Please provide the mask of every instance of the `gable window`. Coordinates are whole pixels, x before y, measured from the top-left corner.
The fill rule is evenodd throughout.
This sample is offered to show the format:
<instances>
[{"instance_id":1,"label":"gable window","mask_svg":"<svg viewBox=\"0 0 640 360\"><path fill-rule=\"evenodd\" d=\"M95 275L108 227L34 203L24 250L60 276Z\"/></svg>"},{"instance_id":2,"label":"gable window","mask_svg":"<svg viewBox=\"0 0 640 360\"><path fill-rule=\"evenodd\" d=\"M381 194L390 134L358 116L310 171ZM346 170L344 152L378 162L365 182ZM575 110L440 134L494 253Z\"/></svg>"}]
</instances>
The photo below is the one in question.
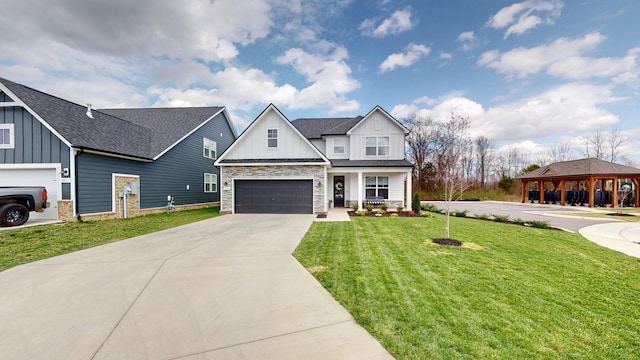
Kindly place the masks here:
<instances>
[{"instance_id":1,"label":"gable window","mask_svg":"<svg viewBox=\"0 0 640 360\"><path fill-rule=\"evenodd\" d=\"M14 124L0 124L0 149L13 149L15 145L14 144Z\"/></svg>"},{"instance_id":2,"label":"gable window","mask_svg":"<svg viewBox=\"0 0 640 360\"><path fill-rule=\"evenodd\" d=\"M345 150L345 139L339 138L333 140L333 153L336 154L344 154Z\"/></svg>"},{"instance_id":3,"label":"gable window","mask_svg":"<svg viewBox=\"0 0 640 360\"><path fill-rule=\"evenodd\" d=\"M389 183L388 176L365 176L365 196L369 198L370 197L380 197L384 199L388 199Z\"/></svg>"},{"instance_id":4,"label":"gable window","mask_svg":"<svg viewBox=\"0 0 640 360\"><path fill-rule=\"evenodd\" d=\"M366 137L366 156L385 156L389 155L389 136L375 136L371 137Z\"/></svg>"},{"instance_id":5,"label":"gable window","mask_svg":"<svg viewBox=\"0 0 640 360\"><path fill-rule=\"evenodd\" d=\"M278 129L272 129L267 129L267 147L270 148L277 148L278 146Z\"/></svg>"},{"instance_id":6,"label":"gable window","mask_svg":"<svg viewBox=\"0 0 640 360\"><path fill-rule=\"evenodd\" d=\"M203 138L203 155L205 158L216 159L217 152L217 148L216 142L206 138Z\"/></svg>"},{"instance_id":7,"label":"gable window","mask_svg":"<svg viewBox=\"0 0 640 360\"><path fill-rule=\"evenodd\" d=\"M210 193L217 192L217 175L215 174L205 173L204 176L204 192L206 193Z\"/></svg>"}]
</instances>

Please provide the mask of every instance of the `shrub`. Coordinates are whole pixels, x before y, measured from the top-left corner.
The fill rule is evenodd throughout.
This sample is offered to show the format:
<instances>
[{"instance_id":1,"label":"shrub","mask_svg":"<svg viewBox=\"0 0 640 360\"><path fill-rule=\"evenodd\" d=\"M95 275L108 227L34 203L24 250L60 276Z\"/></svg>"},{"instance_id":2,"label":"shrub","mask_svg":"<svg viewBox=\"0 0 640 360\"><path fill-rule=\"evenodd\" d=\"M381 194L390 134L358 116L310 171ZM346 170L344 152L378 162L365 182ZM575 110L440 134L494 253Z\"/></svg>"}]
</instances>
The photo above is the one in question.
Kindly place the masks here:
<instances>
[{"instance_id":1,"label":"shrub","mask_svg":"<svg viewBox=\"0 0 640 360\"><path fill-rule=\"evenodd\" d=\"M391 212L390 217L398 217L398 213L392 213Z\"/></svg>"},{"instance_id":2,"label":"shrub","mask_svg":"<svg viewBox=\"0 0 640 360\"><path fill-rule=\"evenodd\" d=\"M398 213L402 212L404 208L405 207L401 205L396 208L396 209Z\"/></svg>"},{"instance_id":3,"label":"shrub","mask_svg":"<svg viewBox=\"0 0 640 360\"><path fill-rule=\"evenodd\" d=\"M377 214L380 214L381 215L386 213L386 210L382 208L381 208L377 210Z\"/></svg>"},{"instance_id":4,"label":"shrub","mask_svg":"<svg viewBox=\"0 0 640 360\"><path fill-rule=\"evenodd\" d=\"M371 204L367 204L365 207L368 212L371 212L373 210L374 206Z\"/></svg>"},{"instance_id":5,"label":"shrub","mask_svg":"<svg viewBox=\"0 0 640 360\"><path fill-rule=\"evenodd\" d=\"M386 203L382 203L380 208L384 211L386 212L388 208L388 205Z\"/></svg>"},{"instance_id":6,"label":"shrub","mask_svg":"<svg viewBox=\"0 0 640 360\"><path fill-rule=\"evenodd\" d=\"M423 210L435 213L442 213L442 210L432 204L426 204L422 206L422 210Z\"/></svg>"},{"instance_id":7,"label":"shrub","mask_svg":"<svg viewBox=\"0 0 640 360\"><path fill-rule=\"evenodd\" d=\"M486 214L482 213L484 214L474 214L474 217L477 219L485 220L489 219L490 215Z\"/></svg>"},{"instance_id":8,"label":"shrub","mask_svg":"<svg viewBox=\"0 0 640 360\"><path fill-rule=\"evenodd\" d=\"M526 221L520 218L516 218L512 220L513 223L517 225L521 225L521 226L526 224Z\"/></svg>"},{"instance_id":9,"label":"shrub","mask_svg":"<svg viewBox=\"0 0 640 360\"><path fill-rule=\"evenodd\" d=\"M358 213L357 214L360 216L365 216L367 214L367 210L360 210L356 212Z\"/></svg>"},{"instance_id":10,"label":"shrub","mask_svg":"<svg viewBox=\"0 0 640 360\"><path fill-rule=\"evenodd\" d=\"M509 215L497 215L493 214L493 219L495 222L499 222L503 223L505 222L509 222Z\"/></svg>"},{"instance_id":11,"label":"shrub","mask_svg":"<svg viewBox=\"0 0 640 360\"><path fill-rule=\"evenodd\" d=\"M412 201L412 210L415 212L419 212L421 209L421 204L419 195L417 192L413 194Z\"/></svg>"},{"instance_id":12,"label":"shrub","mask_svg":"<svg viewBox=\"0 0 640 360\"><path fill-rule=\"evenodd\" d=\"M454 216L459 217L466 217L468 212L468 210L456 210L453 212Z\"/></svg>"},{"instance_id":13,"label":"shrub","mask_svg":"<svg viewBox=\"0 0 640 360\"><path fill-rule=\"evenodd\" d=\"M351 205L351 208L354 210L352 211L357 211L359 207L360 206L356 203L355 203Z\"/></svg>"},{"instance_id":14,"label":"shrub","mask_svg":"<svg viewBox=\"0 0 640 360\"><path fill-rule=\"evenodd\" d=\"M534 228L547 229L550 227L548 223L549 222L543 221L534 220L532 221L528 221L528 224Z\"/></svg>"}]
</instances>

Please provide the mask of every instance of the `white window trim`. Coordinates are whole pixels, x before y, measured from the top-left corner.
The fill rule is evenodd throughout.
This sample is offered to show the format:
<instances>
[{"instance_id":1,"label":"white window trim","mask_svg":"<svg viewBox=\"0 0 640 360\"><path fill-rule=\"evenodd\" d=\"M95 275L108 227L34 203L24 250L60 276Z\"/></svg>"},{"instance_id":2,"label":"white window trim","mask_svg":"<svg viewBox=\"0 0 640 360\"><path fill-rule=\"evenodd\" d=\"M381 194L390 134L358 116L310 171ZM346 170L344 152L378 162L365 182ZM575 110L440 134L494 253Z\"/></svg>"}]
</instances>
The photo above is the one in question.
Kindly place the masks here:
<instances>
[{"instance_id":1,"label":"white window trim","mask_svg":"<svg viewBox=\"0 0 640 360\"><path fill-rule=\"evenodd\" d=\"M203 157L216 160L217 156L217 146L216 142L207 138L203 138ZM209 155L208 157L206 153L207 149L209 150Z\"/></svg>"},{"instance_id":2,"label":"white window trim","mask_svg":"<svg viewBox=\"0 0 640 360\"><path fill-rule=\"evenodd\" d=\"M365 188L365 193L366 195L366 190L373 189L375 189L376 196L380 196L379 194L379 190L382 189L386 189L387 191L387 197L384 199L388 199L388 195L390 187L389 186L389 180L390 182L389 176L385 175L381 175L379 176L365 176L365 182L364 180ZM367 186L366 179L368 178L375 178L375 185L371 186ZM380 186L379 178L387 178L387 183L385 187Z\"/></svg>"},{"instance_id":3,"label":"white window trim","mask_svg":"<svg viewBox=\"0 0 640 360\"><path fill-rule=\"evenodd\" d=\"M217 175L218 174L204 173L204 182L203 191L206 193L218 193ZM208 192L207 189L207 184L210 185L210 189ZM214 180L213 181L207 182L207 178L209 176L210 180ZM215 187L215 189L212 188Z\"/></svg>"},{"instance_id":4,"label":"white window trim","mask_svg":"<svg viewBox=\"0 0 640 360\"><path fill-rule=\"evenodd\" d=\"M7 144L0 144L0 149L14 149L15 147L15 128L13 123L10 123L6 124L0 124L0 130L4 130L8 129L9 131L9 143Z\"/></svg>"},{"instance_id":5,"label":"white window trim","mask_svg":"<svg viewBox=\"0 0 640 360\"><path fill-rule=\"evenodd\" d=\"M267 138L267 149L277 149L279 145L279 143L278 139L279 133L278 128L269 128L268 127L266 136ZM274 140L276 141L276 145L275 147L269 146L269 140ZM275 137L270 137L270 131L272 131L275 130Z\"/></svg>"},{"instance_id":6,"label":"white window trim","mask_svg":"<svg viewBox=\"0 0 640 360\"><path fill-rule=\"evenodd\" d=\"M383 135L381 136L365 136L365 156L370 157L374 157L383 156L385 157L390 156L391 144L391 137L388 135ZM375 148L376 150L376 154L374 155L369 155L366 150L368 146L367 145L367 139L370 138L375 138L376 140L376 144ZM387 144L389 144L385 146L387 149L387 154L381 155L380 152L381 145L380 144L380 138L387 138Z\"/></svg>"},{"instance_id":7,"label":"white window trim","mask_svg":"<svg viewBox=\"0 0 640 360\"><path fill-rule=\"evenodd\" d=\"M345 152L346 142L344 138L335 138L337 139L333 139L333 153L336 154L344 154ZM336 148L342 148L342 151L336 151ZM338 144L338 142L341 142L341 144Z\"/></svg>"}]
</instances>

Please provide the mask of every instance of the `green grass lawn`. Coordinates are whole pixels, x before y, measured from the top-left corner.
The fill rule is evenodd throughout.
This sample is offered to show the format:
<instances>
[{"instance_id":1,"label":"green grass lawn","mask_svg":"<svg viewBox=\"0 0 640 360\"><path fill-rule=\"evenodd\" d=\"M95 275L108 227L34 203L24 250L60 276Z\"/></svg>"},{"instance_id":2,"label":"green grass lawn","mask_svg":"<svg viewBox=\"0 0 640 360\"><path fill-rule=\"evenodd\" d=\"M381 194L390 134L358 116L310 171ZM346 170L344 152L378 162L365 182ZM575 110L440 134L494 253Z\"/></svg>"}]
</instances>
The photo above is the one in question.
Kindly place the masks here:
<instances>
[{"instance_id":1,"label":"green grass lawn","mask_svg":"<svg viewBox=\"0 0 640 360\"><path fill-rule=\"evenodd\" d=\"M139 217L124 219L97 221L71 222L37 226L18 229L12 229L0 231L0 271L22 264L104 244L170 228L218 216L218 207L157 214Z\"/></svg>"},{"instance_id":2,"label":"green grass lawn","mask_svg":"<svg viewBox=\"0 0 640 360\"><path fill-rule=\"evenodd\" d=\"M526 359L530 358L595 359L640 359L640 260L595 245L577 234L452 217L451 237L465 242L465 247L446 247L432 244L429 239L443 236L444 216L432 218L373 218L355 217L351 223L314 223L294 255L369 332L380 341L387 350L398 359Z\"/></svg>"}]
</instances>

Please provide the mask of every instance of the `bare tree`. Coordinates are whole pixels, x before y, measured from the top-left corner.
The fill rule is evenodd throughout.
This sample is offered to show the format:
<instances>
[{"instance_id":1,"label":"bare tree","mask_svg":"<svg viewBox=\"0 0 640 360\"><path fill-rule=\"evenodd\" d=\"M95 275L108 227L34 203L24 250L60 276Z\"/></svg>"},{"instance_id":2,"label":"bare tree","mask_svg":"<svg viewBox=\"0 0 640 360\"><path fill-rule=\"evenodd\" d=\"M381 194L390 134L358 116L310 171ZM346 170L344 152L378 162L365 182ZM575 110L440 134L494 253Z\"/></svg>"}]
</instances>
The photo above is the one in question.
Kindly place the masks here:
<instances>
[{"instance_id":1,"label":"bare tree","mask_svg":"<svg viewBox=\"0 0 640 360\"><path fill-rule=\"evenodd\" d=\"M452 114L450 119L446 122L440 125L437 131L437 164L438 172L441 178L444 189L445 200L447 205L446 214L445 237L450 238L450 217L451 203L457 195L460 197L463 191L468 187L468 183L464 178L464 170L460 165L460 161L465 155L468 149L472 144L468 130L470 126L470 119Z\"/></svg>"},{"instance_id":2,"label":"bare tree","mask_svg":"<svg viewBox=\"0 0 640 360\"><path fill-rule=\"evenodd\" d=\"M617 162L622 159L620 159L620 148L624 146L627 142L627 138L623 134L620 129L614 126L611 130L608 137L608 143L610 152L609 161L613 162Z\"/></svg>"},{"instance_id":3,"label":"bare tree","mask_svg":"<svg viewBox=\"0 0 640 360\"><path fill-rule=\"evenodd\" d=\"M409 159L415 164L413 175L413 182L418 189L423 189L428 182L428 178L433 172L433 165L431 162L432 154L435 149L435 133L436 129L433 119L418 117L414 114L403 121L405 125L410 131L409 135L406 138Z\"/></svg>"},{"instance_id":4,"label":"bare tree","mask_svg":"<svg viewBox=\"0 0 640 360\"><path fill-rule=\"evenodd\" d=\"M604 153L605 139L602 133L602 129L596 129L592 134L588 135L583 138L584 146L583 154L586 158L590 158L603 159Z\"/></svg>"},{"instance_id":5,"label":"bare tree","mask_svg":"<svg viewBox=\"0 0 640 360\"><path fill-rule=\"evenodd\" d=\"M475 141L476 153L479 175L479 179L480 187L484 190L487 178L487 174L492 162L495 150L495 146L488 138L484 136L479 136Z\"/></svg>"},{"instance_id":6,"label":"bare tree","mask_svg":"<svg viewBox=\"0 0 640 360\"><path fill-rule=\"evenodd\" d=\"M569 143L564 142L549 146L546 150L547 156L550 163L568 161L573 159L573 149Z\"/></svg>"}]
</instances>

